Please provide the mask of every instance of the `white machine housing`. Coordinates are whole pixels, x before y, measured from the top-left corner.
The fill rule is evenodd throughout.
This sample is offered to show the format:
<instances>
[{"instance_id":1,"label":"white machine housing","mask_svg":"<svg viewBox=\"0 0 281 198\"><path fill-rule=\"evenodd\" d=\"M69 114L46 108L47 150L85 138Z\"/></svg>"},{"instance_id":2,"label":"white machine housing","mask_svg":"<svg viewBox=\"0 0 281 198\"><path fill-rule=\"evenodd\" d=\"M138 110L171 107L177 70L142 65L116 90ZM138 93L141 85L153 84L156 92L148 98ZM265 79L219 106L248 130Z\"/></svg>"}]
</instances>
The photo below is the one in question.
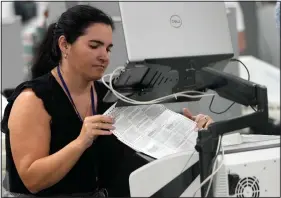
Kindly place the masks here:
<instances>
[{"instance_id":1,"label":"white machine housing","mask_svg":"<svg viewBox=\"0 0 281 198\"><path fill-rule=\"evenodd\" d=\"M259 150L237 153L229 154L224 157L224 164L217 174L214 180L213 187L214 196L217 197L280 197L280 146L275 148L263 149ZM239 176L239 178L233 185L229 182L228 177L229 174ZM218 164L222 163L221 162L222 158L220 155L218 158ZM229 186L232 186L232 192L229 191Z\"/></svg>"},{"instance_id":2,"label":"white machine housing","mask_svg":"<svg viewBox=\"0 0 281 198\"><path fill-rule=\"evenodd\" d=\"M239 152L225 155L222 162L222 155L218 156L217 162L218 166L223 163L223 165L214 178L213 189L214 197L280 197L280 147L273 147L275 148L262 149L244 152ZM229 174L233 179L234 175L236 177L235 181L229 181Z\"/></svg>"},{"instance_id":3,"label":"white machine housing","mask_svg":"<svg viewBox=\"0 0 281 198\"><path fill-rule=\"evenodd\" d=\"M240 136L233 139L233 135L227 135L223 138L222 142L225 152L223 165L219 171L214 175L212 185L214 197L237 197L266 197L280 197L280 136L256 135L241 135L237 132L236 136ZM199 156L197 152L190 152L177 153L166 157L155 160L143 166L131 173L129 181L131 197L148 197L152 195L187 169L199 160ZM201 197L200 184L200 174L193 181L179 197L193 197L195 192L195 197ZM234 173L239 175L242 180L241 181L237 186L237 194L229 195L228 173ZM221 164L222 156L218 155L218 166ZM253 184L253 190L245 185Z\"/></svg>"}]
</instances>

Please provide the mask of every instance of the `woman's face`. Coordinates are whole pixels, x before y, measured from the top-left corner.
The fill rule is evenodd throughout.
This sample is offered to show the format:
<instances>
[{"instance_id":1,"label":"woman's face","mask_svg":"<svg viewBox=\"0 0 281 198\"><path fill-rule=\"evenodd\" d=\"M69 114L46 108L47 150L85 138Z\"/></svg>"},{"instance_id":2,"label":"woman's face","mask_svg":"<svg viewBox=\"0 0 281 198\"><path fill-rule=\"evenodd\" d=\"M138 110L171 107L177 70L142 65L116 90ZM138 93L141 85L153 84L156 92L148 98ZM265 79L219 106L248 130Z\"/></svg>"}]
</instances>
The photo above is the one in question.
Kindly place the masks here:
<instances>
[{"instance_id":1,"label":"woman's face","mask_svg":"<svg viewBox=\"0 0 281 198\"><path fill-rule=\"evenodd\" d=\"M85 34L77 38L77 39L69 48L67 62L68 60L68 65L75 69L75 72L77 72L87 79L90 80L99 80L103 75L105 71L109 64L109 58L112 46L113 46L112 41L112 30L111 26L101 23L96 23L91 25L85 30Z\"/></svg>"}]
</instances>

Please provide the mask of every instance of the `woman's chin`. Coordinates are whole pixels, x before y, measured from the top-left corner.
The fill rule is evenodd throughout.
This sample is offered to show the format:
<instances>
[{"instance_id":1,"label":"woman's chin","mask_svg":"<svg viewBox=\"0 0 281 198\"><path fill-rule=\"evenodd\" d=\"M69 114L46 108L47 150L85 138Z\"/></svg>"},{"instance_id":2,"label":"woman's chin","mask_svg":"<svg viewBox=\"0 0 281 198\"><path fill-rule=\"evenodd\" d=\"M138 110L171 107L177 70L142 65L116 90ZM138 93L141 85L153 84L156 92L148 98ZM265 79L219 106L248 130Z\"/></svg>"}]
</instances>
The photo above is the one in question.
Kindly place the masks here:
<instances>
[{"instance_id":1,"label":"woman's chin","mask_svg":"<svg viewBox=\"0 0 281 198\"><path fill-rule=\"evenodd\" d=\"M92 75L89 77L90 81L94 81L99 80L103 77L104 73L104 72L100 73L96 73Z\"/></svg>"},{"instance_id":2,"label":"woman's chin","mask_svg":"<svg viewBox=\"0 0 281 198\"><path fill-rule=\"evenodd\" d=\"M92 70L92 71L88 73L88 78L91 80L99 80L103 77L105 73L105 69L99 68L94 68L94 70Z\"/></svg>"}]
</instances>

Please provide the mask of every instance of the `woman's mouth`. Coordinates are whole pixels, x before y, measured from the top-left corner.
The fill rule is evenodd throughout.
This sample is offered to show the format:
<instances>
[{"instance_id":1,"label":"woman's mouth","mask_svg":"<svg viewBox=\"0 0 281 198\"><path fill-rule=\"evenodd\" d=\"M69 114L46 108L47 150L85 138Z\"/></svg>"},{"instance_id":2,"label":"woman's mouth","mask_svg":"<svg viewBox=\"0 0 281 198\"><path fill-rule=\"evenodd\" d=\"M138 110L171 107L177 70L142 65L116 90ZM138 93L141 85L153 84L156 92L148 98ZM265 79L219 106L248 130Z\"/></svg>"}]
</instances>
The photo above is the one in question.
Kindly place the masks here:
<instances>
[{"instance_id":1,"label":"woman's mouth","mask_svg":"<svg viewBox=\"0 0 281 198\"><path fill-rule=\"evenodd\" d=\"M95 68L104 70L105 68L105 66L101 65L94 65L93 67Z\"/></svg>"}]
</instances>

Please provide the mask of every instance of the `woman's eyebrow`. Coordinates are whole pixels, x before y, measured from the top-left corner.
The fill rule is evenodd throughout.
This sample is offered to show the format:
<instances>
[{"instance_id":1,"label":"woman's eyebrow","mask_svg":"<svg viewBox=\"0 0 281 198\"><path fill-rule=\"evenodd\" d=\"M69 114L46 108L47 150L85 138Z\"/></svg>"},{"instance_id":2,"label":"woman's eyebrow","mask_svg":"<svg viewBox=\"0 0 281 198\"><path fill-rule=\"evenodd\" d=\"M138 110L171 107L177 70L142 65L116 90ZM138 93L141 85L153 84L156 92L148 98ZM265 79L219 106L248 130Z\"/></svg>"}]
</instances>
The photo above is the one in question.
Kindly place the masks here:
<instances>
[{"instance_id":1,"label":"woman's eyebrow","mask_svg":"<svg viewBox=\"0 0 281 198\"><path fill-rule=\"evenodd\" d=\"M90 42L94 42L100 44L100 45L104 45L104 42L103 42L99 40L90 40ZM113 44L112 43L107 46L109 47L113 47Z\"/></svg>"}]
</instances>

